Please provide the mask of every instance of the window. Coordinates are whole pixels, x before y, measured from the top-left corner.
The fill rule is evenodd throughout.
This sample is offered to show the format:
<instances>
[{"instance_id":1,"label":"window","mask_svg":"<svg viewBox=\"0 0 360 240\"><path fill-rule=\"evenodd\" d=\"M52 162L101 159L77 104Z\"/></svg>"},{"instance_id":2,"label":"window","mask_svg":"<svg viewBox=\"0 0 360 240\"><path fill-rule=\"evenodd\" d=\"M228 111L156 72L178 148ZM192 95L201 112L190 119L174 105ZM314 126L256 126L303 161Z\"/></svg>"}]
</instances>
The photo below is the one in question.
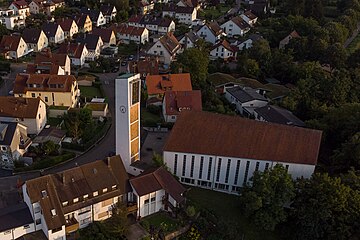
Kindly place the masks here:
<instances>
[{"instance_id":1,"label":"window","mask_svg":"<svg viewBox=\"0 0 360 240\"><path fill-rule=\"evenodd\" d=\"M85 194L83 197L84 201L85 200L88 198L88 194Z\"/></svg>"},{"instance_id":2,"label":"window","mask_svg":"<svg viewBox=\"0 0 360 240\"><path fill-rule=\"evenodd\" d=\"M265 170L268 170L269 167L269 163L266 163L265 166Z\"/></svg>"},{"instance_id":3,"label":"window","mask_svg":"<svg viewBox=\"0 0 360 240\"><path fill-rule=\"evenodd\" d=\"M7 235L11 233L11 230L8 230L4 232L4 235Z\"/></svg>"},{"instance_id":4,"label":"window","mask_svg":"<svg viewBox=\"0 0 360 240\"><path fill-rule=\"evenodd\" d=\"M42 190L41 193L43 198L46 197L47 197L47 193L46 190Z\"/></svg>"},{"instance_id":5,"label":"window","mask_svg":"<svg viewBox=\"0 0 360 240\"><path fill-rule=\"evenodd\" d=\"M256 163L255 171L258 171L259 169L259 164L261 163L257 162Z\"/></svg>"},{"instance_id":6,"label":"window","mask_svg":"<svg viewBox=\"0 0 360 240\"><path fill-rule=\"evenodd\" d=\"M178 174L177 173L177 166L178 154L175 154L174 165L174 169L173 167L174 171L174 175Z\"/></svg>"},{"instance_id":7,"label":"window","mask_svg":"<svg viewBox=\"0 0 360 240\"><path fill-rule=\"evenodd\" d=\"M135 81L137 82L132 83L132 104L138 103L139 101L140 86L140 82L139 81Z\"/></svg>"},{"instance_id":8,"label":"window","mask_svg":"<svg viewBox=\"0 0 360 240\"><path fill-rule=\"evenodd\" d=\"M38 118L41 119L41 114L40 115L39 113Z\"/></svg>"},{"instance_id":9,"label":"window","mask_svg":"<svg viewBox=\"0 0 360 240\"><path fill-rule=\"evenodd\" d=\"M81 225L86 224L91 222L91 217L87 217L89 218L86 218L80 221L80 223Z\"/></svg>"},{"instance_id":10,"label":"window","mask_svg":"<svg viewBox=\"0 0 360 240\"><path fill-rule=\"evenodd\" d=\"M201 156L200 163L199 175L199 179L203 178L202 177L203 165L204 161L204 157L202 156Z\"/></svg>"},{"instance_id":11,"label":"window","mask_svg":"<svg viewBox=\"0 0 360 240\"><path fill-rule=\"evenodd\" d=\"M216 180L218 183L220 176L221 168L221 164L222 160L220 157L218 162L217 173Z\"/></svg>"},{"instance_id":12,"label":"window","mask_svg":"<svg viewBox=\"0 0 360 240\"><path fill-rule=\"evenodd\" d=\"M194 167L195 156L192 156L191 165L190 177L193 177Z\"/></svg>"},{"instance_id":13,"label":"window","mask_svg":"<svg viewBox=\"0 0 360 240\"><path fill-rule=\"evenodd\" d=\"M31 93L31 95L34 99L35 97L35 93Z\"/></svg>"},{"instance_id":14,"label":"window","mask_svg":"<svg viewBox=\"0 0 360 240\"><path fill-rule=\"evenodd\" d=\"M96 196L98 196L98 191L94 192L93 193L94 198Z\"/></svg>"},{"instance_id":15,"label":"window","mask_svg":"<svg viewBox=\"0 0 360 240\"><path fill-rule=\"evenodd\" d=\"M211 173L212 161L212 157L209 158L208 172L207 176L207 180L210 180Z\"/></svg>"},{"instance_id":16,"label":"window","mask_svg":"<svg viewBox=\"0 0 360 240\"><path fill-rule=\"evenodd\" d=\"M144 202L144 204L148 204L149 203L149 199L146 199Z\"/></svg>"},{"instance_id":17,"label":"window","mask_svg":"<svg viewBox=\"0 0 360 240\"><path fill-rule=\"evenodd\" d=\"M106 193L107 192L107 188L104 188L103 191L103 193Z\"/></svg>"},{"instance_id":18,"label":"window","mask_svg":"<svg viewBox=\"0 0 360 240\"><path fill-rule=\"evenodd\" d=\"M225 183L228 183L229 175L230 167L231 163L231 159L228 159L227 168L226 170Z\"/></svg>"},{"instance_id":19,"label":"window","mask_svg":"<svg viewBox=\"0 0 360 240\"><path fill-rule=\"evenodd\" d=\"M185 176L186 164L186 155L184 155L183 158L183 163L182 176Z\"/></svg>"},{"instance_id":20,"label":"window","mask_svg":"<svg viewBox=\"0 0 360 240\"><path fill-rule=\"evenodd\" d=\"M66 202L62 202L62 206L67 206L68 205L68 201L64 201Z\"/></svg>"},{"instance_id":21,"label":"window","mask_svg":"<svg viewBox=\"0 0 360 240\"><path fill-rule=\"evenodd\" d=\"M48 97L45 96L45 102L48 102Z\"/></svg>"},{"instance_id":22,"label":"window","mask_svg":"<svg viewBox=\"0 0 360 240\"><path fill-rule=\"evenodd\" d=\"M289 168L289 165L285 165L287 172Z\"/></svg>"},{"instance_id":23,"label":"window","mask_svg":"<svg viewBox=\"0 0 360 240\"><path fill-rule=\"evenodd\" d=\"M112 188L112 190L115 190L116 189L116 185L113 185Z\"/></svg>"},{"instance_id":24,"label":"window","mask_svg":"<svg viewBox=\"0 0 360 240\"><path fill-rule=\"evenodd\" d=\"M78 202L79 199L78 198L74 198L73 201L74 203Z\"/></svg>"},{"instance_id":25,"label":"window","mask_svg":"<svg viewBox=\"0 0 360 240\"><path fill-rule=\"evenodd\" d=\"M36 219L36 222L35 220L36 225L42 224L41 223L41 217L40 219Z\"/></svg>"},{"instance_id":26,"label":"window","mask_svg":"<svg viewBox=\"0 0 360 240\"><path fill-rule=\"evenodd\" d=\"M234 184L236 185L238 181L238 177L239 173L241 160L237 160L236 172L235 173Z\"/></svg>"},{"instance_id":27,"label":"window","mask_svg":"<svg viewBox=\"0 0 360 240\"><path fill-rule=\"evenodd\" d=\"M37 206L37 208L36 206L34 210L35 214L40 212L41 208L40 210L40 206Z\"/></svg>"},{"instance_id":28,"label":"window","mask_svg":"<svg viewBox=\"0 0 360 240\"><path fill-rule=\"evenodd\" d=\"M246 166L244 178L243 184L245 185L247 181L248 173L250 165L250 161L247 161Z\"/></svg>"},{"instance_id":29,"label":"window","mask_svg":"<svg viewBox=\"0 0 360 240\"><path fill-rule=\"evenodd\" d=\"M150 199L151 202L155 202L156 198L155 196Z\"/></svg>"},{"instance_id":30,"label":"window","mask_svg":"<svg viewBox=\"0 0 360 240\"><path fill-rule=\"evenodd\" d=\"M25 225L24 224L23 229L27 229L30 228L30 225Z\"/></svg>"}]
</instances>

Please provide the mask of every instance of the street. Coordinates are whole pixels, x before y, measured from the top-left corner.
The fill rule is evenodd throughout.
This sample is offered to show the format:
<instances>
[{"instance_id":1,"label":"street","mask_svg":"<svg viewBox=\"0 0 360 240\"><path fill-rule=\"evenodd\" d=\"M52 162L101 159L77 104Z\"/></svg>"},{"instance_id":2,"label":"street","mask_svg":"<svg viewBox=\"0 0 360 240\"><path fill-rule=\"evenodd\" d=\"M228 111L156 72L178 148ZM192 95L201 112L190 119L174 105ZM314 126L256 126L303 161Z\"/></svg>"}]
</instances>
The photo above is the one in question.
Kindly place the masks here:
<instances>
[{"instance_id":1,"label":"street","mask_svg":"<svg viewBox=\"0 0 360 240\"><path fill-rule=\"evenodd\" d=\"M3 76L2 78L4 81L4 82L0 87L0 96L5 96L9 95L9 91L13 90L14 82L15 78L18 73L22 73L26 68L27 63L12 63L11 66L11 72L7 76Z\"/></svg>"}]
</instances>

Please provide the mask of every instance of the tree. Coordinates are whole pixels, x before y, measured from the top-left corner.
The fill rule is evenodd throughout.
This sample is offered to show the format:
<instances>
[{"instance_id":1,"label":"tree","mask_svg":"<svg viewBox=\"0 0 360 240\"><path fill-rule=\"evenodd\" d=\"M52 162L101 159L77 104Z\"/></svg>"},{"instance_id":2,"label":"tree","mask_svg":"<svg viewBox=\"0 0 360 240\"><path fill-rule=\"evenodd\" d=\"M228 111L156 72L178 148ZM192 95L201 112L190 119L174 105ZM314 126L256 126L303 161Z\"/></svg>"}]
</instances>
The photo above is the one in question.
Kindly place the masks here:
<instances>
[{"instance_id":1,"label":"tree","mask_svg":"<svg viewBox=\"0 0 360 240\"><path fill-rule=\"evenodd\" d=\"M191 218L195 216L196 212L195 207L193 206L189 206L186 208L186 212L187 216Z\"/></svg>"},{"instance_id":2,"label":"tree","mask_svg":"<svg viewBox=\"0 0 360 240\"><path fill-rule=\"evenodd\" d=\"M349 30L343 25L341 23L335 22L330 22L325 25L325 29L327 30L329 34L330 44L338 43L343 44L346 40L349 34Z\"/></svg>"},{"instance_id":3,"label":"tree","mask_svg":"<svg viewBox=\"0 0 360 240\"><path fill-rule=\"evenodd\" d=\"M268 41L264 39L262 39L260 40L255 42L249 51L249 57L255 59L257 63L258 62L261 69L268 70L271 62L271 51L270 46Z\"/></svg>"},{"instance_id":4,"label":"tree","mask_svg":"<svg viewBox=\"0 0 360 240\"><path fill-rule=\"evenodd\" d=\"M64 116L64 120L65 126L68 132L73 139L74 143L75 142L80 138L82 134L81 123L80 118L78 114L73 112L74 113L65 113Z\"/></svg>"},{"instance_id":5,"label":"tree","mask_svg":"<svg viewBox=\"0 0 360 240\"><path fill-rule=\"evenodd\" d=\"M255 224L266 230L274 230L277 224L284 222L287 218L287 214L284 208L284 205L289 204L295 196L294 184L290 176L287 172L287 169L280 165L276 165L274 168L266 170L263 172L255 172L252 180L252 184L244 187L240 200L244 208L245 214L250 217Z\"/></svg>"},{"instance_id":6,"label":"tree","mask_svg":"<svg viewBox=\"0 0 360 240\"><path fill-rule=\"evenodd\" d=\"M296 228L295 229L296 239L307 239L311 240L320 239L349 239L358 230L360 215L360 193L343 184L340 178L332 178L326 174L315 174L310 179L297 181L297 195L292 205Z\"/></svg>"},{"instance_id":7,"label":"tree","mask_svg":"<svg viewBox=\"0 0 360 240\"><path fill-rule=\"evenodd\" d=\"M109 232L113 237L117 239L121 239L123 235L127 232L128 228L127 219L127 211L126 204L121 202L118 202L112 209L112 215L110 219L108 221L106 227Z\"/></svg>"},{"instance_id":8,"label":"tree","mask_svg":"<svg viewBox=\"0 0 360 240\"><path fill-rule=\"evenodd\" d=\"M152 159L155 165L159 167L163 166L165 165L164 160L162 156L162 155L159 154L155 152L154 151Z\"/></svg>"},{"instance_id":9,"label":"tree","mask_svg":"<svg viewBox=\"0 0 360 240\"><path fill-rule=\"evenodd\" d=\"M56 155L58 153L59 145L54 143L53 141L45 141L47 142L43 143L42 148L44 151L46 155Z\"/></svg>"},{"instance_id":10,"label":"tree","mask_svg":"<svg viewBox=\"0 0 360 240\"><path fill-rule=\"evenodd\" d=\"M330 64L330 68L332 69L336 68L340 68L344 66L347 56L346 50L344 49L343 45L339 43L335 43L335 44L330 45L326 51L325 52L324 58L322 60L323 63L327 63Z\"/></svg>"},{"instance_id":11,"label":"tree","mask_svg":"<svg viewBox=\"0 0 360 240\"><path fill-rule=\"evenodd\" d=\"M178 55L177 62L182 68L184 72L189 72L191 76L192 82L192 84L195 89L199 89L206 84L206 80L208 69L209 60L207 52L201 51L200 49L194 48L189 48L185 50L184 51L184 52Z\"/></svg>"}]
</instances>

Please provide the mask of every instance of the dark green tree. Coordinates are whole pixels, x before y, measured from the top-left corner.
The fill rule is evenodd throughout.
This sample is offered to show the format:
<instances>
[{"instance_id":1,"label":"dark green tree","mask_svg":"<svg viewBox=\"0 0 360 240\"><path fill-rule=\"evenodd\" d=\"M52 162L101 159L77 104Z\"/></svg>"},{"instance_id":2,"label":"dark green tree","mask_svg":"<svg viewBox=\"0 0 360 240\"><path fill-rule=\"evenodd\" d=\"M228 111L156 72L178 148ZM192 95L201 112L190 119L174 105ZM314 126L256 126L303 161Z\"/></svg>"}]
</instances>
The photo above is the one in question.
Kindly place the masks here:
<instances>
[{"instance_id":1,"label":"dark green tree","mask_svg":"<svg viewBox=\"0 0 360 240\"><path fill-rule=\"evenodd\" d=\"M274 230L277 224L286 221L287 217L287 214L284 208L285 205L290 203L295 196L294 184L290 176L287 172L287 169L280 165L275 165L274 168L266 170L263 172L255 172L250 185L245 186L240 198L240 202L242 203L245 214L250 217L253 222L260 227L266 230Z\"/></svg>"}]
</instances>

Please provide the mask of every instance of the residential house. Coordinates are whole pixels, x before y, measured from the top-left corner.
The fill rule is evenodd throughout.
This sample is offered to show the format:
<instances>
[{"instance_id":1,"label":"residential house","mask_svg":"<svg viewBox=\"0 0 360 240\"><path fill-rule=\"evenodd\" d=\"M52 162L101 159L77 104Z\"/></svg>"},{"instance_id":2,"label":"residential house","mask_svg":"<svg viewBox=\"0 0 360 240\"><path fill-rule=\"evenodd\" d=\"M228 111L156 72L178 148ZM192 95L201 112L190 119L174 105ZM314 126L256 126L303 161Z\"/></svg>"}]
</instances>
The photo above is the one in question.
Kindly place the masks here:
<instances>
[{"instance_id":1,"label":"residential house","mask_svg":"<svg viewBox=\"0 0 360 240\"><path fill-rule=\"evenodd\" d=\"M300 36L295 30L293 31L283 39L280 41L279 45L279 49L281 49L285 48L286 45L289 44L290 41L295 38L300 38Z\"/></svg>"},{"instance_id":2,"label":"residential house","mask_svg":"<svg viewBox=\"0 0 360 240\"><path fill-rule=\"evenodd\" d=\"M187 33L186 32L184 36L179 39L179 43L182 45L182 49L184 50L190 48L196 47L196 43L201 39L196 33L196 32L191 31Z\"/></svg>"},{"instance_id":3,"label":"residential house","mask_svg":"<svg viewBox=\"0 0 360 240\"><path fill-rule=\"evenodd\" d=\"M271 13L270 5L270 1L268 0L248 0L250 1L246 1L248 5L248 9L253 13L259 16L263 16L270 11Z\"/></svg>"},{"instance_id":4,"label":"residential house","mask_svg":"<svg viewBox=\"0 0 360 240\"><path fill-rule=\"evenodd\" d=\"M18 0L13 2L12 2L9 7L9 9L14 10L15 14L18 15L23 16L25 18L30 15L30 10L28 4L25 0Z\"/></svg>"},{"instance_id":5,"label":"residential house","mask_svg":"<svg viewBox=\"0 0 360 240\"><path fill-rule=\"evenodd\" d=\"M77 43L84 43L88 51L88 53L85 58L87 60L92 61L98 58L99 57L104 44L101 37L97 35L93 34L87 34L83 36L85 37L80 37L76 39L77 41Z\"/></svg>"},{"instance_id":6,"label":"residential house","mask_svg":"<svg viewBox=\"0 0 360 240\"><path fill-rule=\"evenodd\" d=\"M225 34L219 25L216 21L212 21L212 22L207 23L199 28L197 31L197 35L204 39L204 40L213 44L215 44L221 37L225 35Z\"/></svg>"},{"instance_id":7,"label":"residential house","mask_svg":"<svg viewBox=\"0 0 360 240\"><path fill-rule=\"evenodd\" d=\"M244 21L252 27L254 26L257 21L258 17L250 11L247 11L240 15L240 16L243 20L244 18Z\"/></svg>"},{"instance_id":8,"label":"residential house","mask_svg":"<svg viewBox=\"0 0 360 240\"><path fill-rule=\"evenodd\" d=\"M62 18L57 20L57 23L60 25L64 32L64 35L65 39L72 39L74 34L77 34L78 32L78 27L74 20L69 18Z\"/></svg>"},{"instance_id":9,"label":"residential house","mask_svg":"<svg viewBox=\"0 0 360 240\"><path fill-rule=\"evenodd\" d=\"M221 25L221 27L226 34L226 35L230 37L237 36L242 36L249 31L250 31L250 25L244 20L239 16L236 16Z\"/></svg>"},{"instance_id":10,"label":"residential house","mask_svg":"<svg viewBox=\"0 0 360 240\"><path fill-rule=\"evenodd\" d=\"M64 7L65 5L65 0L51 0L55 5L56 8L60 7Z\"/></svg>"},{"instance_id":11,"label":"residential house","mask_svg":"<svg viewBox=\"0 0 360 240\"><path fill-rule=\"evenodd\" d=\"M238 49L241 50L248 49L252 47L254 43L258 41L263 39L263 37L261 35L257 34L250 34L246 40L245 41L241 41L237 42L237 45L236 43Z\"/></svg>"},{"instance_id":12,"label":"residential house","mask_svg":"<svg viewBox=\"0 0 360 240\"><path fill-rule=\"evenodd\" d=\"M85 62L85 59L88 54L89 51L88 50L84 43L65 43L61 44L58 52L62 54L66 54L70 57L71 63L72 65L80 67L84 66Z\"/></svg>"},{"instance_id":13,"label":"residential house","mask_svg":"<svg viewBox=\"0 0 360 240\"><path fill-rule=\"evenodd\" d=\"M37 64L50 64L58 66L62 68L64 72L65 75L70 75L71 73L71 61L68 55L67 54L57 53L52 53L50 49L45 49L41 52L38 52L36 55L34 63Z\"/></svg>"},{"instance_id":14,"label":"residential house","mask_svg":"<svg viewBox=\"0 0 360 240\"><path fill-rule=\"evenodd\" d=\"M274 123L282 124L301 127L305 127L305 123L298 118L291 112L285 109L278 106L272 105L266 105L268 106L261 107L254 110L254 114L255 120Z\"/></svg>"},{"instance_id":15,"label":"residential house","mask_svg":"<svg viewBox=\"0 0 360 240\"><path fill-rule=\"evenodd\" d=\"M165 64L169 64L173 61L174 61L181 48L180 44L174 35L170 32L163 36L150 47L147 51L147 55L158 56L159 60Z\"/></svg>"},{"instance_id":16,"label":"residential house","mask_svg":"<svg viewBox=\"0 0 360 240\"><path fill-rule=\"evenodd\" d=\"M100 10L102 13L106 21L106 23L110 23L111 21L115 20L116 14L117 14L117 10L115 6L109 4L105 4L100 6Z\"/></svg>"},{"instance_id":17,"label":"residential house","mask_svg":"<svg viewBox=\"0 0 360 240\"><path fill-rule=\"evenodd\" d=\"M139 6L140 12L142 15L146 15L149 12L153 10L155 5L154 2L155 1L149 0L140 0L139 2Z\"/></svg>"},{"instance_id":18,"label":"residential house","mask_svg":"<svg viewBox=\"0 0 360 240\"><path fill-rule=\"evenodd\" d=\"M27 134L37 134L44 128L47 121L46 109L46 105L44 101L39 98L29 98L17 97L18 95L14 97L10 96L0 96L0 102L3 104L0 104L0 121L9 122L17 122L27 127Z\"/></svg>"},{"instance_id":19,"label":"residential house","mask_svg":"<svg viewBox=\"0 0 360 240\"><path fill-rule=\"evenodd\" d=\"M137 207L137 217L139 218L147 216L157 212L161 210L169 211L169 212L173 211L181 205L185 203L185 199L183 195L186 189L163 167L162 167L150 172L141 174L129 180L131 186L133 190L134 198L136 199Z\"/></svg>"},{"instance_id":20,"label":"residential house","mask_svg":"<svg viewBox=\"0 0 360 240\"><path fill-rule=\"evenodd\" d=\"M105 47L112 45L116 45L116 37L115 32L111 29L110 28L108 29L95 28L92 32L93 35L100 36L103 43Z\"/></svg>"},{"instance_id":21,"label":"residential house","mask_svg":"<svg viewBox=\"0 0 360 240\"><path fill-rule=\"evenodd\" d=\"M104 220L111 217L113 207L119 202L125 203L132 201L132 196L131 191L128 187L128 176L119 156L115 156L104 160L100 160L76 167L65 171L28 180L23 184L22 189L24 200L30 210L35 226L36 231L41 230L48 239L66 239L66 235L86 227L92 222Z\"/></svg>"},{"instance_id":22,"label":"residential house","mask_svg":"<svg viewBox=\"0 0 360 240\"><path fill-rule=\"evenodd\" d=\"M98 27L99 27L106 24L106 20L101 11L93 9L88 9L90 8L83 7L80 12L81 14L85 14L89 15L90 18L93 23L93 26Z\"/></svg>"},{"instance_id":23,"label":"residential house","mask_svg":"<svg viewBox=\"0 0 360 240\"><path fill-rule=\"evenodd\" d=\"M175 22L170 19L166 18L161 18L153 16L147 15L143 16L139 15L134 15L128 19L128 25L130 26L147 28L150 33L153 34L165 34L169 32L174 32L175 30Z\"/></svg>"},{"instance_id":24,"label":"residential house","mask_svg":"<svg viewBox=\"0 0 360 240\"><path fill-rule=\"evenodd\" d=\"M175 122L178 117L182 111L202 111L202 107L201 90L193 90L191 91L166 91L163 100L162 109L163 117L166 122Z\"/></svg>"},{"instance_id":25,"label":"residential house","mask_svg":"<svg viewBox=\"0 0 360 240\"><path fill-rule=\"evenodd\" d=\"M56 64L50 63L41 63L37 64L29 63L28 65L27 63L26 73L29 74L42 74L61 75L65 75L65 73L64 69L60 66Z\"/></svg>"},{"instance_id":26,"label":"residential house","mask_svg":"<svg viewBox=\"0 0 360 240\"><path fill-rule=\"evenodd\" d=\"M5 10L0 10L0 23L4 25L7 29L12 30L15 28L13 27L21 28L25 27L25 17L21 15L15 13L15 11L11 9L7 9Z\"/></svg>"},{"instance_id":27,"label":"residential house","mask_svg":"<svg viewBox=\"0 0 360 240\"><path fill-rule=\"evenodd\" d=\"M235 87L225 89L225 97L231 104L235 104L236 108L237 111L241 114L247 116L252 116L255 109L258 108L266 106L269 102L267 98L260 94L258 90L248 87L235 86Z\"/></svg>"},{"instance_id":28,"label":"residential house","mask_svg":"<svg viewBox=\"0 0 360 240\"><path fill-rule=\"evenodd\" d=\"M61 75L39 74L27 74L21 73L17 75L14 84L13 92L15 97L40 98L48 105L61 106L74 107L77 105L80 93L76 79L73 75Z\"/></svg>"},{"instance_id":29,"label":"residential house","mask_svg":"<svg viewBox=\"0 0 360 240\"><path fill-rule=\"evenodd\" d=\"M148 95L148 99L147 104L162 105L163 97L166 91L174 91L178 92L183 91L192 91L191 77L189 73L184 73L180 74L175 74L153 75L147 75L145 83Z\"/></svg>"},{"instance_id":30,"label":"residential house","mask_svg":"<svg viewBox=\"0 0 360 240\"><path fill-rule=\"evenodd\" d=\"M144 79L149 75L158 75L159 73L159 63L157 59L145 58L147 59L137 61L133 61L129 62L127 71L131 73L139 73L142 80L146 80Z\"/></svg>"},{"instance_id":31,"label":"residential house","mask_svg":"<svg viewBox=\"0 0 360 240\"><path fill-rule=\"evenodd\" d=\"M29 10L31 14L37 14L42 13L43 15L45 8L45 4L49 2L42 0L32 0L29 4Z\"/></svg>"},{"instance_id":32,"label":"residential house","mask_svg":"<svg viewBox=\"0 0 360 240\"><path fill-rule=\"evenodd\" d=\"M21 123L15 122L6 122L2 121L0 124L0 156L6 156L12 160L16 160L24 154L32 143L31 139L27 135L27 127Z\"/></svg>"},{"instance_id":33,"label":"residential house","mask_svg":"<svg viewBox=\"0 0 360 240\"><path fill-rule=\"evenodd\" d=\"M177 2L176 5L182 7L193 7L197 9L195 10L199 10L200 8L200 2L197 0L181 0Z\"/></svg>"},{"instance_id":34,"label":"residential house","mask_svg":"<svg viewBox=\"0 0 360 240\"><path fill-rule=\"evenodd\" d=\"M65 41L65 34L62 28L59 24L55 23L45 23L44 25L43 23L42 29L43 31L46 35L50 44L57 44L61 43Z\"/></svg>"},{"instance_id":35,"label":"residential house","mask_svg":"<svg viewBox=\"0 0 360 240\"><path fill-rule=\"evenodd\" d=\"M2 56L6 59L17 59L22 57L26 55L30 52L26 43L22 37L18 35L6 35L2 37L0 44L0 52Z\"/></svg>"},{"instance_id":36,"label":"residential house","mask_svg":"<svg viewBox=\"0 0 360 240\"><path fill-rule=\"evenodd\" d=\"M112 29L116 33L117 37L121 42L121 43L128 44L131 42L135 42L137 44L144 44L148 42L149 40L149 31L144 27L138 27L130 26L127 24L122 24L118 25L113 25L109 28Z\"/></svg>"},{"instance_id":37,"label":"residential house","mask_svg":"<svg viewBox=\"0 0 360 240\"><path fill-rule=\"evenodd\" d=\"M283 165L294 180L299 177L310 178L314 171L317 164L322 132L317 130L301 128L277 124L267 123L234 116L230 116L207 112L183 111L178 118L163 148L163 158L166 165L175 176L179 177L180 182L190 185L233 194L239 194L241 188L250 181L255 171L262 171L272 168L278 164Z\"/></svg>"},{"instance_id":38,"label":"residential house","mask_svg":"<svg viewBox=\"0 0 360 240\"><path fill-rule=\"evenodd\" d=\"M195 7L190 7L186 6L186 7L174 5L166 5L165 7L164 5L162 12L162 16L163 18L167 16L177 19L179 22L187 25L191 25L193 21L197 18L197 11Z\"/></svg>"},{"instance_id":39,"label":"residential house","mask_svg":"<svg viewBox=\"0 0 360 240\"><path fill-rule=\"evenodd\" d=\"M216 59L220 58L224 60L232 60L236 59L237 53L238 50L236 46L232 46L227 40L220 40L211 48L210 53L210 58L212 59Z\"/></svg>"},{"instance_id":40,"label":"residential house","mask_svg":"<svg viewBox=\"0 0 360 240\"><path fill-rule=\"evenodd\" d=\"M82 33L88 33L92 31L92 24L93 24L88 14L79 14L74 16L74 20L78 27L78 31Z\"/></svg>"},{"instance_id":41,"label":"residential house","mask_svg":"<svg viewBox=\"0 0 360 240\"><path fill-rule=\"evenodd\" d=\"M28 49L32 49L33 51L38 52L47 47L48 47L48 39L46 35L43 30L32 28L25 28L22 35L24 40L28 46Z\"/></svg>"}]
</instances>

